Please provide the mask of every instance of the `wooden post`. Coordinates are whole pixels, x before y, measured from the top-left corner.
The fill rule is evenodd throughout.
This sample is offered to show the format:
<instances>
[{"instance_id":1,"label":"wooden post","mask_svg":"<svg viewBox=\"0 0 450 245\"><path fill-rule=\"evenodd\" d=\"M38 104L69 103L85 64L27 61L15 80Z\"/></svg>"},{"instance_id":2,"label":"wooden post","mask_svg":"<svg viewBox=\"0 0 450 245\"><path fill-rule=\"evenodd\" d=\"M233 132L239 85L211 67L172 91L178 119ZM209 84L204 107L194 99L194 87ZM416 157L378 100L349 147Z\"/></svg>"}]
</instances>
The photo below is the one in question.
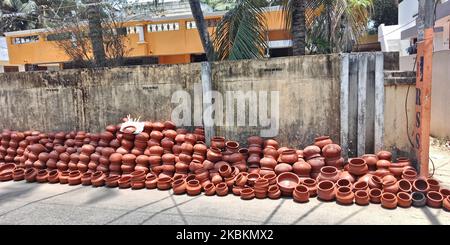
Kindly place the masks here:
<instances>
[{"instance_id":1,"label":"wooden post","mask_svg":"<svg viewBox=\"0 0 450 245\"><path fill-rule=\"evenodd\" d=\"M414 138L417 159L421 177L428 177L429 173L429 145L431 109L431 94L432 72L433 43L434 21L434 5L435 1L425 0L419 0L419 16L417 21L418 35L418 40L417 45L418 49L416 63L417 61L416 86L416 106Z\"/></svg>"}]
</instances>

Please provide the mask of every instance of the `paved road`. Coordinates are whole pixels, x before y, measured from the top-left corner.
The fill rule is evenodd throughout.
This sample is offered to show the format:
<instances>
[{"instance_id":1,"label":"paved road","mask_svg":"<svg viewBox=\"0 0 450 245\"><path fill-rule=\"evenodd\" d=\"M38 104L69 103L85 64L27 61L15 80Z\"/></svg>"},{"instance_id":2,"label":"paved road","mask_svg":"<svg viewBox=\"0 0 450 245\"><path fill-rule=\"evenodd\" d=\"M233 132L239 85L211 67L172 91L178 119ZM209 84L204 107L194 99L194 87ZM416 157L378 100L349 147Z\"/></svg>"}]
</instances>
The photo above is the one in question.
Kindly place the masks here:
<instances>
[{"instance_id":1,"label":"paved road","mask_svg":"<svg viewBox=\"0 0 450 245\"><path fill-rule=\"evenodd\" d=\"M238 197L231 195L224 197L209 197L202 195L194 197L172 195L172 191L144 190L122 190L103 187L99 188L56 184L45 184L18 182L0 182L0 224L193 224L340 224L450 224L450 213L441 209L417 208L386 210L377 205L372 205L361 207L356 205L350 206L341 206L335 203L325 203L312 199L309 203L303 204L294 203L292 199L242 201Z\"/></svg>"}]
</instances>

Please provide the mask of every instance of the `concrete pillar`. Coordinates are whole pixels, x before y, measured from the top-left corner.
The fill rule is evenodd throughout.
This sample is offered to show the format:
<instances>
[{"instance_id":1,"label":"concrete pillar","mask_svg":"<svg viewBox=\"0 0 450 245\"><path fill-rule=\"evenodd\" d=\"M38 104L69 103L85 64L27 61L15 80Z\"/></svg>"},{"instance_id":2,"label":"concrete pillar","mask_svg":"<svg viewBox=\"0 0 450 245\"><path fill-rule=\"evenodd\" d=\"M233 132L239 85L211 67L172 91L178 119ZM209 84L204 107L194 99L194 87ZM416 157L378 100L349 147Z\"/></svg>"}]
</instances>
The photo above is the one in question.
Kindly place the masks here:
<instances>
[{"instance_id":1,"label":"concrete pillar","mask_svg":"<svg viewBox=\"0 0 450 245\"><path fill-rule=\"evenodd\" d=\"M4 66L2 65L0 65L0 73L4 73Z\"/></svg>"},{"instance_id":2,"label":"concrete pillar","mask_svg":"<svg viewBox=\"0 0 450 245\"><path fill-rule=\"evenodd\" d=\"M19 72L25 72L26 71L25 66L26 65L20 65L18 66Z\"/></svg>"}]
</instances>

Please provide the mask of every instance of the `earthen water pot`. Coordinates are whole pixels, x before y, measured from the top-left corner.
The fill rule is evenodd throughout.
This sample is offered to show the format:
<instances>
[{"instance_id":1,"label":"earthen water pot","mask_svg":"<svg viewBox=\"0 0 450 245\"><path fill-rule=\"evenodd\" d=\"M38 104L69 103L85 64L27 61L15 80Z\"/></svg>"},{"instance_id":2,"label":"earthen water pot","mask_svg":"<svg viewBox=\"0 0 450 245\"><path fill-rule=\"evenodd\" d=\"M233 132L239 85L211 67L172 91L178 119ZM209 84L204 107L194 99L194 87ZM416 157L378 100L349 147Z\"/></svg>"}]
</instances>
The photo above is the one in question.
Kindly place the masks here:
<instances>
[{"instance_id":1,"label":"earthen water pot","mask_svg":"<svg viewBox=\"0 0 450 245\"><path fill-rule=\"evenodd\" d=\"M279 144L276 140L272 139L268 139L264 141L264 146L265 148L269 146L273 147L273 148L277 149L279 148Z\"/></svg>"},{"instance_id":2,"label":"earthen water pot","mask_svg":"<svg viewBox=\"0 0 450 245\"><path fill-rule=\"evenodd\" d=\"M60 183L59 176L60 176L60 172L58 170L54 169L55 170L51 170L48 174L48 182L51 183Z\"/></svg>"},{"instance_id":3,"label":"earthen water pot","mask_svg":"<svg viewBox=\"0 0 450 245\"><path fill-rule=\"evenodd\" d=\"M370 199L368 191L360 190L359 190L355 192L354 197L355 195L355 200L356 204L363 206L368 205L370 201Z\"/></svg>"},{"instance_id":4,"label":"earthen water pot","mask_svg":"<svg viewBox=\"0 0 450 245\"><path fill-rule=\"evenodd\" d=\"M333 143L331 139L330 140L330 136L321 136L314 139L314 145L315 145L322 149L325 146L329 144L332 144Z\"/></svg>"},{"instance_id":5,"label":"earthen water pot","mask_svg":"<svg viewBox=\"0 0 450 245\"><path fill-rule=\"evenodd\" d=\"M445 188L441 188L440 191L440 192L444 197L445 198L450 195L450 189Z\"/></svg>"},{"instance_id":6,"label":"earthen water pot","mask_svg":"<svg viewBox=\"0 0 450 245\"><path fill-rule=\"evenodd\" d=\"M267 194L270 199L279 199L281 196L281 192L278 186L276 185L272 185L268 187L268 192Z\"/></svg>"},{"instance_id":7,"label":"earthen water pot","mask_svg":"<svg viewBox=\"0 0 450 245\"><path fill-rule=\"evenodd\" d=\"M346 186L344 187L348 187L351 188L352 187L352 183L347 179L339 179L336 183L336 188L342 187Z\"/></svg>"},{"instance_id":8,"label":"earthen water pot","mask_svg":"<svg viewBox=\"0 0 450 245\"><path fill-rule=\"evenodd\" d=\"M331 201L335 199L336 190L335 189L335 185L332 181L326 180L325 180L318 183L317 194L318 198L324 201Z\"/></svg>"},{"instance_id":9,"label":"earthen water pot","mask_svg":"<svg viewBox=\"0 0 450 245\"><path fill-rule=\"evenodd\" d=\"M272 146L268 146L264 148L263 152L264 156L269 158L278 159L279 155L278 151L277 150L277 149Z\"/></svg>"},{"instance_id":10,"label":"earthen water pot","mask_svg":"<svg viewBox=\"0 0 450 245\"><path fill-rule=\"evenodd\" d=\"M317 146L313 145L314 146L309 146L305 147L303 151L303 155L305 160L314 159L312 158L320 157L321 150L322 149Z\"/></svg>"},{"instance_id":11,"label":"earthen water pot","mask_svg":"<svg viewBox=\"0 0 450 245\"><path fill-rule=\"evenodd\" d=\"M388 169L389 169L389 170L396 178L400 178L401 177L405 167L403 165L396 163L391 163L391 164Z\"/></svg>"},{"instance_id":12,"label":"earthen water pot","mask_svg":"<svg viewBox=\"0 0 450 245\"><path fill-rule=\"evenodd\" d=\"M426 180L430 188L430 189L428 190L433 191L439 192L440 190L440 185L439 181L436 181L438 180L431 178L429 178Z\"/></svg>"},{"instance_id":13,"label":"earthen water pot","mask_svg":"<svg viewBox=\"0 0 450 245\"><path fill-rule=\"evenodd\" d=\"M178 179L173 182L172 183L172 189L174 194L179 195L184 194L186 191L186 183L184 179Z\"/></svg>"},{"instance_id":14,"label":"earthen water pot","mask_svg":"<svg viewBox=\"0 0 450 245\"><path fill-rule=\"evenodd\" d=\"M309 191L310 197L314 197L317 196L317 184L316 180L310 178L306 178L301 181L301 183L306 186L307 186Z\"/></svg>"},{"instance_id":15,"label":"earthen water pot","mask_svg":"<svg viewBox=\"0 0 450 245\"><path fill-rule=\"evenodd\" d=\"M388 151L379 151L377 154L378 159L383 160L391 161L392 159L392 153Z\"/></svg>"},{"instance_id":16,"label":"earthen water pot","mask_svg":"<svg viewBox=\"0 0 450 245\"><path fill-rule=\"evenodd\" d=\"M145 185L147 189L155 189L157 186L157 180L158 180L156 175L152 173L150 173L146 175Z\"/></svg>"},{"instance_id":17,"label":"earthen water pot","mask_svg":"<svg viewBox=\"0 0 450 245\"><path fill-rule=\"evenodd\" d=\"M36 181L40 183L43 183L48 182L48 171L46 169L42 169L40 170L39 170L36 177Z\"/></svg>"},{"instance_id":18,"label":"earthen water pot","mask_svg":"<svg viewBox=\"0 0 450 245\"><path fill-rule=\"evenodd\" d=\"M274 159L276 158L268 157L263 157L260 161L260 166L263 167L273 169L277 166L277 160Z\"/></svg>"},{"instance_id":19,"label":"earthen water pot","mask_svg":"<svg viewBox=\"0 0 450 245\"><path fill-rule=\"evenodd\" d=\"M211 196L215 195L216 191L215 185L213 183L209 183L207 184L203 187L204 189L205 195L207 196Z\"/></svg>"},{"instance_id":20,"label":"earthen water pot","mask_svg":"<svg viewBox=\"0 0 450 245\"><path fill-rule=\"evenodd\" d=\"M398 181L399 192L411 193L412 189L412 185L411 184L408 180L402 179Z\"/></svg>"},{"instance_id":21,"label":"earthen water pot","mask_svg":"<svg viewBox=\"0 0 450 245\"><path fill-rule=\"evenodd\" d=\"M414 192L419 192L424 193L426 194L429 190L430 189L429 185L427 181L423 179L417 179L413 181L412 187Z\"/></svg>"},{"instance_id":22,"label":"earthen water pot","mask_svg":"<svg viewBox=\"0 0 450 245\"><path fill-rule=\"evenodd\" d=\"M367 173L368 173L368 167L364 159L360 158L353 158L349 160L349 170L348 168L349 173L350 173L357 176L361 176Z\"/></svg>"},{"instance_id":23,"label":"earthen water pot","mask_svg":"<svg viewBox=\"0 0 450 245\"><path fill-rule=\"evenodd\" d=\"M106 174L102 171L97 171L92 174L91 181L92 186L97 187L104 186L105 184L106 178L107 178Z\"/></svg>"},{"instance_id":24,"label":"earthen water pot","mask_svg":"<svg viewBox=\"0 0 450 245\"><path fill-rule=\"evenodd\" d=\"M262 146L264 142L264 141L261 137L257 136L251 136L247 138L248 147L249 146Z\"/></svg>"},{"instance_id":25,"label":"earthen water pot","mask_svg":"<svg viewBox=\"0 0 450 245\"><path fill-rule=\"evenodd\" d=\"M294 189L293 196L294 201L301 203L308 202L309 200L309 188L304 185L300 184Z\"/></svg>"},{"instance_id":26,"label":"earthen water pot","mask_svg":"<svg viewBox=\"0 0 450 245\"><path fill-rule=\"evenodd\" d=\"M255 198L255 194L253 188L247 187L248 188L244 188L241 190L240 197L243 200L250 200L254 198Z\"/></svg>"},{"instance_id":27,"label":"earthen water pot","mask_svg":"<svg viewBox=\"0 0 450 245\"><path fill-rule=\"evenodd\" d=\"M234 153L238 153L239 147L239 143L235 141L227 141L225 144L226 150L229 152Z\"/></svg>"},{"instance_id":28,"label":"earthen water pot","mask_svg":"<svg viewBox=\"0 0 450 245\"><path fill-rule=\"evenodd\" d=\"M322 155L326 158L336 158L341 157L341 150L342 150L340 146L336 144L327 144L329 145L325 145L322 149Z\"/></svg>"},{"instance_id":29,"label":"earthen water pot","mask_svg":"<svg viewBox=\"0 0 450 245\"><path fill-rule=\"evenodd\" d=\"M78 170L74 170L69 173L68 181L69 185L77 185L81 184L81 172Z\"/></svg>"},{"instance_id":30,"label":"earthen water pot","mask_svg":"<svg viewBox=\"0 0 450 245\"><path fill-rule=\"evenodd\" d=\"M377 204L381 202L381 198L382 192L380 189L376 188L369 190L369 194L370 202L373 203Z\"/></svg>"},{"instance_id":31,"label":"earthen water pot","mask_svg":"<svg viewBox=\"0 0 450 245\"><path fill-rule=\"evenodd\" d=\"M277 176L277 184L282 194L283 195L287 196L291 196L296 186L300 184L300 180L298 176L293 173L289 172L285 172Z\"/></svg>"},{"instance_id":32,"label":"earthen water pot","mask_svg":"<svg viewBox=\"0 0 450 245\"><path fill-rule=\"evenodd\" d=\"M121 176L117 183L118 183L118 187L121 189L127 189L131 187L131 176L129 175L125 175Z\"/></svg>"},{"instance_id":33,"label":"earthen water pot","mask_svg":"<svg viewBox=\"0 0 450 245\"><path fill-rule=\"evenodd\" d=\"M353 204L354 198L354 194L351 189L351 188L343 186L344 187L341 187L337 188L336 193L336 198L337 202L343 205L349 205Z\"/></svg>"},{"instance_id":34,"label":"earthen water pot","mask_svg":"<svg viewBox=\"0 0 450 245\"><path fill-rule=\"evenodd\" d=\"M277 175L274 173L270 173L265 175L264 174L263 179L267 179L270 186L271 185L276 185L276 181Z\"/></svg>"},{"instance_id":35,"label":"earthen water pot","mask_svg":"<svg viewBox=\"0 0 450 245\"><path fill-rule=\"evenodd\" d=\"M413 192L411 196L412 196L412 205L416 207L422 207L426 205L427 199L424 193L420 192Z\"/></svg>"},{"instance_id":36,"label":"earthen water pot","mask_svg":"<svg viewBox=\"0 0 450 245\"><path fill-rule=\"evenodd\" d=\"M312 176L314 179L320 173L320 169L324 166L325 166L325 158L321 157L318 157L314 158L307 160L307 163L310 164L311 168L311 172L310 174L316 173L316 176Z\"/></svg>"},{"instance_id":37,"label":"earthen water pot","mask_svg":"<svg viewBox=\"0 0 450 245\"><path fill-rule=\"evenodd\" d=\"M347 171L343 171L341 172L340 173L339 178L342 179L346 179L352 183L356 182L355 181L355 177L352 175Z\"/></svg>"},{"instance_id":38,"label":"earthen water pot","mask_svg":"<svg viewBox=\"0 0 450 245\"><path fill-rule=\"evenodd\" d=\"M383 182L383 180L379 177L375 175L371 175L368 181L368 185L370 189L377 188L379 189L382 188Z\"/></svg>"},{"instance_id":39,"label":"earthen water pot","mask_svg":"<svg viewBox=\"0 0 450 245\"><path fill-rule=\"evenodd\" d=\"M354 182L353 188L352 188L354 192L359 191L357 190L361 190L368 191L369 189L369 187L367 182L359 181L355 183Z\"/></svg>"},{"instance_id":40,"label":"earthen water pot","mask_svg":"<svg viewBox=\"0 0 450 245\"><path fill-rule=\"evenodd\" d=\"M278 175L282 173L288 172L292 172L293 168L290 164L284 163L280 163L276 165L274 169L275 173Z\"/></svg>"},{"instance_id":41,"label":"earthen water pot","mask_svg":"<svg viewBox=\"0 0 450 245\"><path fill-rule=\"evenodd\" d=\"M226 178L231 176L231 167L227 164L222 165L219 169L219 173L222 177Z\"/></svg>"},{"instance_id":42,"label":"earthen water pot","mask_svg":"<svg viewBox=\"0 0 450 245\"><path fill-rule=\"evenodd\" d=\"M395 194L397 193L399 189L398 182L395 180L390 180L388 181L383 181L383 192L387 192Z\"/></svg>"},{"instance_id":43,"label":"earthen water pot","mask_svg":"<svg viewBox=\"0 0 450 245\"><path fill-rule=\"evenodd\" d=\"M246 185L247 183L248 175L249 174L245 172L241 172L241 174L240 172L236 178L235 183L237 186L241 186L242 187Z\"/></svg>"},{"instance_id":44,"label":"earthen water pot","mask_svg":"<svg viewBox=\"0 0 450 245\"><path fill-rule=\"evenodd\" d=\"M221 160L222 160L222 154L220 149L215 147L211 147L207 152L207 160L211 161L212 162L217 162Z\"/></svg>"},{"instance_id":45,"label":"earthen water pot","mask_svg":"<svg viewBox=\"0 0 450 245\"><path fill-rule=\"evenodd\" d=\"M68 170L64 170L66 171L60 171L59 180L60 184L68 184L68 180L70 173L70 171Z\"/></svg>"},{"instance_id":46,"label":"earthen water pot","mask_svg":"<svg viewBox=\"0 0 450 245\"><path fill-rule=\"evenodd\" d=\"M303 160L299 161L298 161L292 165L293 171L296 174L301 177L309 177L310 175L311 169L311 165Z\"/></svg>"},{"instance_id":47,"label":"earthen water pot","mask_svg":"<svg viewBox=\"0 0 450 245\"><path fill-rule=\"evenodd\" d=\"M376 166L378 159L377 155L373 154L365 154L361 157L366 161L366 163L368 166L369 170L373 170L372 171L377 169L377 166Z\"/></svg>"},{"instance_id":48,"label":"earthen water pot","mask_svg":"<svg viewBox=\"0 0 450 245\"><path fill-rule=\"evenodd\" d=\"M298 156L295 150L290 149L288 150L283 151L279 158L281 162L291 164L293 164L298 161Z\"/></svg>"},{"instance_id":49,"label":"earthen water pot","mask_svg":"<svg viewBox=\"0 0 450 245\"><path fill-rule=\"evenodd\" d=\"M211 147L214 147L220 149L224 149L225 147L225 138L220 136L216 136L211 139Z\"/></svg>"},{"instance_id":50,"label":"earthen water pot","mask_svg":"<svg viewBox=\"0 0 450 245\"><path fill-rule=\"evenodd\" d=\"M411 194L404 192L398 192L397 195L398 206L405 208L407 208L411 206L412 204L412 199Z\"/></svg>"},{"instance_id":51,"label":"earthen water pot","mask_svg":"<svg viewBox=\"0 0 450 245\"><path fill-rule=\"evenodd\" d=\"M13 180L16 181L20 181L25 179L25 170L22 168L18 168L16 169L12 172Z\"/></svg>"},{"instance_id":52,"label":"earthen water pot","mask_svg":"<svg viewBox=\"0 0 450 245\"><path fill-rule=\"evenodd\" d=\"M434 208L440 208L442 207L442 203L444 199L444 198L441 193L440 193L436 191L429 191L426 195L427 202L427 206Z\"/></svg>"},{"instance_id":53,"label":"earthen water pot","mask_svg":"<svg viewBox=\"0 0 450 245\"><path fill-rule=\"evenodd\" d=\"M326 158L325 161L325 165L327 166L331 166L335 167L339 169L343 169L344 163L344 158L342 157L339 157L335 158Z\"/></svg>"},{"instance_id":54,"label":"earthen water pot","mask_svg":"<svg viewBox=\"0 0 450 245\"><path fill-rule=\"evenodd\" d=\"M225 196L227 195L229 191L229 188L227 184L228 183L222 182L220 183L215 186L216 194L219 196Z\"/></svg>"},{"instance_id":55,"label":"earthen water pot","mask_svg":"<svg viewBox=\"0 0 450 245\"><path fill-rule=\"evenodd\" d=\"M192 180L190 180L187 182L186 189L188 195L193 196L199 195L201 192L202 187L201 186L199 181L194 179Z\"/></svg>"},{"instance_id":56,"label":"earthen water pot","mask_svg":"<svg viewBox=\"0 0 450 245\"><path fill-rule=\"evenodd\" d=\"M321 168L320 173L317 178L317 182L319 182L323 180L329 180L335 183L339 178L339 173L336 167L328 166L326 166Z\"/></svg>"},{"instance_id":57,"label":"earthen water pot","mask_svg":"<svg viewBox=\"0 0 450 245\"><path fill-rule=\"evenodd\" d=\"M91 183L92 173L90 172L85 172L87 173L83 173L81 176L81 184L85 186L91 185Z\"/></svg>"},{"instance_id":58,"label":"earthen water pot","mask_svg":"<svg viewBox=\"0 0 450 245\"><path fill-rule=\"evenodd\" d=\"M383 208L390 209L395 209L397 206L397 198L395 194L388 192L384 192L381 197L381 205Z\"/></svg>"},{"instance_id":59,"label":"earthen water pot","mask_svg":"<svg viewBox=\"0 0 450 245\"><path fill-rule=\"evenodd\" d=\"M388 160L383 159L379 159L376 164L377 168L380 169L388 169L391 164L392 163Z\"/></svg>"}]
</instances>

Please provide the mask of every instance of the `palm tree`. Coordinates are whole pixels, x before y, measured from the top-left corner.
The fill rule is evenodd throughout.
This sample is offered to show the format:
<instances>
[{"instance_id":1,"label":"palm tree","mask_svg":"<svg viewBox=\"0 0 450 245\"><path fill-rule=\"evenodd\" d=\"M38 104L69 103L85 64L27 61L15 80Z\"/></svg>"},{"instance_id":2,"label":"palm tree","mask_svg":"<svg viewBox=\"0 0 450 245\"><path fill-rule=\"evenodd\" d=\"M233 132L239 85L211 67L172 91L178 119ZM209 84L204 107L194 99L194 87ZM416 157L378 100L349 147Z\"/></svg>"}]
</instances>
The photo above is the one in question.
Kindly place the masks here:
<instances>
[{"instance_id":1,"label":"palm tree","mask_svg":"<svg viewBox=\"0 0 450 245\"><path fill-rule=\"evenodd\" d=\"M32 29L36 28L39 25L37 16L38 12L38 6L35 1L30 0L24 3L20 0L2 0L0 3L0 32L12 31Z\"/></svg>"},{"instance_id":2,"label":"palm tree","mask_svg":"<svg viewBox=\"0 0 450 245\"><path fill-rule=\"evenodd\" d=\"M202 44L206 54L208 61L214 61L215 59L214 51L210 37L210 36L207 29L207 25L205 21L199 0L189 0L190 8L198 30Z\"/></svg>"}]
</instances>

